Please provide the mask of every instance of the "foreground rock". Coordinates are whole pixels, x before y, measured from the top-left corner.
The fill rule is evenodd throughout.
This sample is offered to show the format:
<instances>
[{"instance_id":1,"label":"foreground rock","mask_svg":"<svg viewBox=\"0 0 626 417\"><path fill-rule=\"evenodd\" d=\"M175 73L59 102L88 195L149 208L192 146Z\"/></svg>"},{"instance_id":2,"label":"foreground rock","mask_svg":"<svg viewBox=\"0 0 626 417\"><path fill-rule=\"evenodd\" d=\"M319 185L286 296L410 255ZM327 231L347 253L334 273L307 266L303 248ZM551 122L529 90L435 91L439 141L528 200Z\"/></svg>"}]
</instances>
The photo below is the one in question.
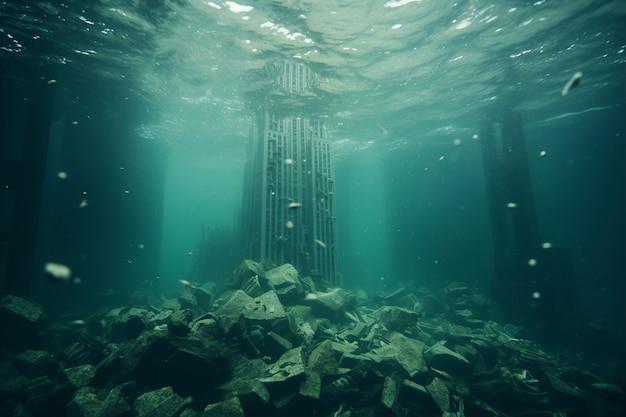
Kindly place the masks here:
<instances>
[{"instance_id":1,"label":"foreground rock","mask_svg":"<svg viewBox=\"0 0 626 417\"><path fill-rule=\"evenodd\" d=\"M246 260L234 271L232 285L214 294L215 284L188 283L173 297L151 293L135 306L114 308L85 318L83 328L57 323L49 329L41 328L42 309L18 297L3 298L0 312L4 319L19 326L14 334L26 337L19 345L4 337L0 369L0 414L13 416L128 417L293 416L433 416L437 417L551 415L567 410L568 415L622 416L624 412L624 379L606 377L588 361L576 362L578 355L553 357L533 341L518 338L519 329L493 321L499 315L487 298L465 285L456 283L447 289L443 302L431 294L401 288L387 295L378 294L371 301L361 292L355 294L340 288L320 291L309 277L301 277L291 265L270 266Z\"/></svg>"}]
</instances>

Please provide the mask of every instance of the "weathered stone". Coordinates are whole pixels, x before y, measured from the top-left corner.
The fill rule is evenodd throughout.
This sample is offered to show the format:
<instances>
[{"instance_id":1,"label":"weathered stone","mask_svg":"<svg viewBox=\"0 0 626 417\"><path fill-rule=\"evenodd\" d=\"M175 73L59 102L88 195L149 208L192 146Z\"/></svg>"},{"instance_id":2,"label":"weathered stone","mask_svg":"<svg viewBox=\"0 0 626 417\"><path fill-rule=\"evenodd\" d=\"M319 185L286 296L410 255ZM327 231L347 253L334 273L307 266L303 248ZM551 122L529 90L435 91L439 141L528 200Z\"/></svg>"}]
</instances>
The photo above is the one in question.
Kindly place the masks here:
<instances>
[{"instance_id":1,"label":"weathered stone","mask_svg":"<svg viewBox=\"0 0 626 417\"><path fill-rule=\"evenodd\" d=\"M416 324L418 319L418 314L415 312L404 308L393 306L386 306L378 310L377 314L382 324L389 330L401 332Z\"/></svg>"},{"instance_id":2,"label":"weathered stone","mask_svg":"<svg viewBox=\"0 0 626 417\"><path fill-rule=\"evenodd\" d=\"M317 372L309 370L305 370L305 379L300 382L300 394L307 397L315 399L319 399L321 391L321 377Z\"/></svg>"},{"instance_id":3,"label":"weathered stone","mask_svg":"<svg viewBox=\"0 0 626 417\"><path fill-rule=\"evenodd\" d=\"M290 326L292 333L301 338L305 345L309 345L313 340L318 328L318 324L311 307L307 306L301 306L297 305L290 308L288 317Z\"/></svg>"},{"instance_id":4,"label":"weathered stone","mask_svg":"<svg viewBox=\"0 0 626 417\"><path fill-rule=\"evenodd\" d=\"M291 264L284 264L266 272L266 277L269 283L273 287L281 301L287 304L296 300L303 294L304 290L297 271Z\"/></svg>"},{"instance_id":5,"label":"weathered stone","mask_svg":"<svg viewBox=\"0 0 626 417\"><path fill-rule=\"evenodd\" d=\"M265 277L265 272L262 264L256 262L248 259L245 259L233 272L233 283L235 288L241 289L243 284L250 278L256 276L261 277Z\"/></svg>"},{"instance_id":6,"label":"weathered stone","mask_svg":"<svg viewBox=\"0 0 626 417\"><path fill-rule=\"evenodd\" d=\"M11 295L6 295L0 301L0 321L3 325L2 344L18 351L32 346L36 338L37 333L39 329L43 312L42 308L36 304L17 296Z\"/></svg>"},{"instance_id":7,"label":"weathered stone","mask_svg":"<svg viewBox=\"0 0 626 417\"><path fill-rule=\"evenodd\" d=\"M382 397L381 401L383 405L391 410L396 415L400 415L400 408L398 402L401 386L402 388L402 379L394 371L390 376L386 376L384 382L382 393Z\"/></svg>"},{"instance_id":8,"label":"weathered stone","mask_svg":"<svg viewBox=\"0 0 626 417\"><path fill-rule=\"evenodd\" d=\"M129 382L115 386L111 389L102 404L98 417L120 417L130 415L132 410L128 402L134 398L135 394L134 383Z\"/></svg>"},{"instance_id":9,"label":"weathered stone","mask_svg":"<svg viewBox=\"0 0 626 417\"><path fill-rule=\"evenodd\" d=\"M233 397L221 402L207 405L204 411L201 415L203 417L216 417L220 416L237 417L244 417L244 412L240 401L238 397Z\"/></svg>"},{"instance_id":10,"label":"weathered stone","mask_svg":"<svg viewBox=\"0 0 626 417\"><path fill-rule=\"evenodd\" d=\"M167 324L170 320L170 316L173 314L174 310L165 309L150 317L148 323L149 327L153 327L159 325Z\"/></svg>"},{"instance_id":11,"label":"weathered stone","mask_svg":"<svg viewBox=\"0 0 626 417\"><path fill-rule=\"evenodd\" d=\"M221 333L221 329L216 319L212 317L210 317L200 320L194 322L191 328L191 332L195 334L202 339L213 339Z\"/></svg>"},{"instance_id":12,"label":"weathered stone","mask_svg":"<svg viewBox=\"0 0 626 417\"><path fill-rule=\"evenodd\" d=\"M45 375L53 376L58 370L59 366L59 362L55 356L47 351L35 350L27 350L16 356L13 361L16 368L24 375L30 377L35 377Z\"/></svg>"},{"instance_id":13,"label":"weathered stone","mask_svg":"<svg viewBox=\"0 0 626 417\"><path fill-rule=\"evenodd\" d=\"M272 357L278 357L287 351L293 348L293 344L288 340L279 335L273 331L269 331L265 337L263 341L263 353Z\"/></svg>"},{"instance_id":14,"label":"weathered stone","mask_svg":"<svg viewBox=\"0 0 626 417\"><path fill-rule=\"evenodd\" d=\"M62 372L66 379L73 387L80 388L86 386L91 382L95 375L95 368L92 364L87 364L65 369Z\"/></svg>"},{"instance_id":15,"label":"weathered stone","mask_svg":"<svg viewBox=\"0 0 626 417\"><path fill-rule=\"evenodd\" d=\"M222 388L238 396L241 402L254 406L267 403L270 399L270 394L265 385L257 379L233 379Z\"/></svg>"},{"instance_id":16,"label":"weathered stone","mask_svg":"<svg viewBox=\"0 0 626 417\"><path fill-rule=\"evenodd\" d=\"M191 311L186 309L187 310L178 310L173 312L168 323L168 329L171 334L177 336L185 336L189 331L189 324L193 318L193 314Z\"/></svg>"},{"instance_id":17,"label":"weathered stone","mask_svg":"<svg viewBox=\"0 0 626 417\"><path fill-rule=\"evenodd\" d=\"M25 396L25 407L32 415L41 415L40 413L45 412L46 415L61 415L72 396L73 391L68 385L61 385L53 381L47 376L40 376L29 381L26 387Z\"/></svg>"},{"instance_id":18,"label":"weathered stone","mask_svg":"<svg viewBox=\"0 0 626 417\"><path fill-rule=\"evenodd\" d=\"M320 292L307 295L305 301L311 305L316 313L317 314L322 317L327 317L332 319L343 316L346 311L353 311L357 306L356 297L341 288L337 288L329 292Z\"/></svg>"},{"instance_id":19,"label":"weathered stone","mask_svg":"<svg viewBox=\"0 0 626 417\"><path fill-rule=\"evenodd\" d=\"M153 391L147 392L137 397L134 403L134 408L139 417L176 417L190 402L184 399L172 391L172 386L168 386Z\"/></svg>"},{"instance_id":20,"label":"weathered stone","mask_svg":"<svg viewBox=\"0 0 626 417\"><path fill-rule=\"evenodd\" d=\"M408 377L413 378L417 375L427 372L427 367L423 358L424 342L409 338L399 333L393 333L388 337L389 343L366 353L364 356L371 358L382 368L380 372L387 373L395 370Z\"/></svg>"},{"instance_id":21,"label":"weathered stone","mask_svg":"<svg viewBox=\"0 0 626 417\"><path fill-rule=\"evenodd\" d=\"M337 374L338 370L338 365L331 342L330 340L325 340L313 349L309 355L307 360L309 369L317 373L322 379L327 376Z\"/></svg>"},{"instance_id":22,"label":"weathered stone","mask_svg":"<svg viewBox=\"0 0 626 417\"><path fill-rule=\"evenodd\" d=\"M260 381L269 383L274 382L281 382L300 375L304 373L304 365L302 352L303 346L298 347L288 351L279 358L276 362L269 366L267 370L260 379Z\"/></svg>"},{"instance_id":23,"label":"weathered stone","mask_svg":"<svg viewBox=\"0 0 626 417\"><path fill-rule=\"evenodd\" d=\"M405 378L402 383L402 387L399 400L403 406L409 411L409 415L422 416L437 415L440 413L439 408L432 398L426 387Z\"/></svg>"},{"instance_id":24,"label":"weathered stone","mask_svg":"<svg viewBox=\"0 0 626 417\"><path fill-rule=\"evenodd\" d=\"M433 295L427 294L419 301L419 310L421 314L425 317L430 318L437 317L445 312L445 308L444 304L435 297Z\"/></svg>"},{"instance_id":25,"label":"weathered stone","mask_svg":"<svg viewBox=\"0 0 626 417\"><path fill-rule=\"evenodd\" d=\"M113 320L111 324L110 333L110 341L117 342L136 338L145 329L147 320L149 313L147 310L135 308L131 308L129 309L122 309L116 315L114 311L108 313L106 317L112 317Z\"/></svg>"},{"instance_id":26,"label":"weathered stone","mask_svg":"<svg viewBox=\"0 0 626 417\"><path fill-rule=\"evenodd\" d=\"M431 367L445 371L453 375L461 375L467 373L471 368L471 364L466 358L444 346L444 341L435 344L424 351L424 357Z\"/></svg>"},{"instance_id":27,"label":"weathered stone","mask_svg":"<svg viewBox=\"0 0 626 417\"><path fill-rule=\"evenodd\" d=\"M237 290L226 303L219 308L215 314L219 319L220 324L227 333L237 324L239 324L242 318L259 321L269 321L286 317L285 311L275 292L269 291L256 298L251 297L241 290Z\"/></svg>"},{"instance_id":28,"label":"weathered stone","mask_svg":"<svg viewBox=\"0 0 626 417\"><path fill-rule=\"evenodd\" d=\"M270 394L265 385L259 379L267 369L267 365L260 359L253 359L249 360L241 356L234 366L232 378L221 387L221 391L229 392L234 395L238 396L243 406L253 409L268 402L270 398Z\"/></svg>"},{"instance_id":29,"label":"weathered stone","mask_svg":"<svg viewBox=\"0 0 626 417\"><path fill-rule=\"evenodd\" d=\"M436 377L425 387L435 402L443 413L447 413L451 410L450 391L446 385L441 379Z\"/></svg>"},{"instance_id":30,"label":"weathered stone","mask_svg":"<svg viewBox=\"0 0 626 417\"><path fill-rule=\"evenodd\" d=\"M211 308L212 304L213 294L205 288L193 286L189 288L191 292L194 295L197 302L197 307L202 310L207 311Z\"/></svg>"},{"instance_id":31,"label":"weathered stone","mask_svg":"<svg viewBox=\"0 0 626 417\"><path fill-rule=\"evenodd\" d=\"M68 417L99 417L98 415L102 406L102 401L98 399L97 393L93 388L83 387L76 391L73 397L66 407L66 413Z\"/></svg>"},{"instance_id":32,"label":"weathered stone","mask_svg":"<svg viewBox=\"0 0 626 417\"><path fill-rule=\"evenodd\" d=\"M181 306L181 308L186 309L190 309L194 310L198 307L198 303L196 298L189 288L187 288L178 298L178 300Z\"/></svg>"}]
</instances>

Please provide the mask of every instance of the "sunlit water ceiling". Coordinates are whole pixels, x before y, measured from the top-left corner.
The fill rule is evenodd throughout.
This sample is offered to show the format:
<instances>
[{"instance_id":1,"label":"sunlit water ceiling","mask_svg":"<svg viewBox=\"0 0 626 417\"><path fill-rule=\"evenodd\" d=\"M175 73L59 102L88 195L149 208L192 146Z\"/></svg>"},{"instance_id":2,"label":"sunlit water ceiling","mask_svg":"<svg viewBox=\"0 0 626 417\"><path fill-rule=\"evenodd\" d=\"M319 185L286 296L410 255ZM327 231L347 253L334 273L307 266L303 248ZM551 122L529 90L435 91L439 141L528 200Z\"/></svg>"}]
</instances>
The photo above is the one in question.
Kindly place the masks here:
<instances>
[{"instance_id":1,"label":"sunlit water ceiling","mask_svg":"<svg viewBox=\"0 0 626 417\"><path fill-rule=\"evenodd\" d=\"M198 0L149 2L103 1L87 2L3 2L0 6L1 17L0 50L2 59L32 59L43 66L75 66L88 77L124 78L133 80L137 88L128 93L145 96L159 116L155 122L138 128L140 135L175 143L247 136L251 113L264 100L262 87L267 80L263 68L269 60L298 60L307 63L317 76L312 93L317 98L307 111L328 118L327 127L338 142L356 145L384 138L393 148L411 141L414 135L473 134L476 120L503 106L517 108L531 122L557 120L565 114L575 114L615 106L620 102L610 92L623 89L624 80L626 3L622 1L458 1L422 0L372 1L276 1L243 3ZM560 91L575 71L584 73L580 89L564 98Z\"/></svg>"}]
</instances>

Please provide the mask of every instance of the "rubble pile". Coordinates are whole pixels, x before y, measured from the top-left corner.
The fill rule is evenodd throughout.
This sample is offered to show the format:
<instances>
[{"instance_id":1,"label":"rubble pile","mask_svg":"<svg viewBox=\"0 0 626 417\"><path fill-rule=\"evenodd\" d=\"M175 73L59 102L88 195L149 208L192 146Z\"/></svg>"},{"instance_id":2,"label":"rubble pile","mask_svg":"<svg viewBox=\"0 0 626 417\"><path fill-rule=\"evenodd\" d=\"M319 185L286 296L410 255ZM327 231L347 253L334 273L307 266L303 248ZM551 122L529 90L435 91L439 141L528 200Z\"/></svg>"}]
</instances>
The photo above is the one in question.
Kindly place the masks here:
<instances>
[{"instance_id":1,"label":"rubble pile","mask_svg":"<svg viewBox=\"0 0 626 417\"><path fill-rule=\"evenodd\" d=\"M139 417L277 416L445 416L621 416L625 413L623 388L583 366L545 352L537 343L518 337L518 327L496 323L497 309L489 300L470 287L458 283L447 288L442 301L431 295L402 289L364 301L365 296L338 288L319 290L309 277L301 277L290 264L269 268L247 259L235 270L231 287L215 297L215 287L187 284L182 294L170 299L149 291L138 295L137 305L110 309L71 323L42 323L43 312L36 305L14 296L4 296L0 305L0 320L12 325L3 330L0 370L0 416Z\"/></svg>"}]
</instances>

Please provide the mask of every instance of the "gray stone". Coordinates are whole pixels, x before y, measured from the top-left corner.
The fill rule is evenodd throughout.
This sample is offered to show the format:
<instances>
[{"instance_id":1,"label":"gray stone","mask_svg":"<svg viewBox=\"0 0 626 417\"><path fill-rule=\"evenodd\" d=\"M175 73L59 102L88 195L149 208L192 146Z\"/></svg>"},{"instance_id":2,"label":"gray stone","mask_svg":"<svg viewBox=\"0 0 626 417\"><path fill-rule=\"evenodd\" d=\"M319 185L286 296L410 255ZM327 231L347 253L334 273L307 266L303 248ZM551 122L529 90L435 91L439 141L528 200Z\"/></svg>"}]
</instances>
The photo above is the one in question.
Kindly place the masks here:
<instances>
[{"instance_id":1,"label":"gray stone","mask_svg":"<svg viewBox=\"0 0 626 417\"><path fill-rule=\"evenodd\" d=\"M16 356L13 361L16 368L24 375L30 377L35 377L45 375L53 376L58 370L59 366L59 362L55 356L47 351L35 350L27 350Z\"/></svg>"},{"instance_id":2,"label":"gray stone","mask_svg":"<svg viewBox=\"0 0 626 417\"><path fill-rule=\"evenodd\" d=\"M390 376L386 376L384 382L382 393L382 398L381 400L383 405L391 410L397 415L400 415L400 407L398 401L399 396L402 385L402 379L394 371Z\"/></svg>"},{"instance_id":3,"label":"gray stone","mask_svg":"<svg viewBox=\"0 0 626 417\"><path fill-rule=\"evenodd\" d=\"M136 338L146 327L146 323L150 314L147 310L135 308L131 308L129 309L113 310L107 314L107 317L112 318L112 320L109 339L114 342L119 342Z\"/></svg>"},{"instance_id":4,"label":"gray stone","mask_svg":"<svg viewBox=\"0 0 626 417\"><path fill-rule=\"evenodd\" d=\"M423 358L424 342L409 338L399 333L392 333L388 338L389 342L378 348L364 354L364 356L368 357L374 360L382 369L383 374L395 371L400 372L409 378L413 378L428 371L426 364Z\"/></svg>"},{"instance_id":5,"label":"gray stone","mask_svg":"<svg viewBox=\"0 0 626 417\"><path fill-rule=\"evenodd\" d=\"M321 376L317 372L309 370L305 370L305 379L300 382L300 394L307 397L315 399L319 399L321 391Z\"/></svg>"},{"instance_id":6,"label":"gray stone","mask_svg":"<svg viewBox=\"0 0 626 417\"><path fill-rule=\"evenodd\" d=\"M97 393L93 388L83 387L76 391L73 397L66 407L66 412L68 417L98 417L98 415L102 406L102 401L98 399Z\"/></svg>"},{"instance_id":7,"label":"gray stone","mask_svg":"<svg viewBox=\"0 0 626 417\"><path fill-rule=\"evenodd\" d=\"M91 382L95 375L95 367L89 363L85 365L81 365L74 367L65 369L62 371L65 378L73 387L80 388L86 386Z\"/></svg>"},{"instance_id":8,"label":"gray stone","mask_svg":"<svg viewBox=\"0 0 626 417\"><path fill-rule=\"evenodd\" d=\"M463 375L471 370L471 364L466 358L444 346L445 341L441 341L430 347L424 351L424 357L431 367L442 370L453 375Z\"/></svg>"},{"instance_id":9,"label":"gray stone","mask_svg":"<svg viewBox=\"0 0 626 417\"><path fill-rule=\"evenodd\" d=\"M263 353L272 357L278 357L287 351L293 348L293 344L288 340L283 337L272 331L269 331L263 341Z\"/></svg>"},{"instance_id":10,"label":"gray stone","mask_svg":"<svg viewBox=\"0 0 626 417\"><path fill-rule=\"evenodd\" d=\"M433 295L427 294L420 300L418 305L420 313L425 317L430 318L437 317L445 312L445 308L444 304L435 297Z\"/></svg>"},{"instance_id":11,"label":"gray stone","mask_svg":"<svg viewBox=\"0 0 626 417\"><path fill-rule=\"evenodd\" d=\"M443 413L449 412L451 409L451 404L450 391L446 385L441 379L436 377L425 387L437 405Z\"/></svg>"},{"instance_id":12,"label":"gray stone","mask_svg":"<svg viewBox=\"0 0 626 417\"><path fill-rule=\"evenodd\" d=\"M269 283L273 287L281 301L287 304L296 300L303 294L304 290L302 283L300 281L298 271L290 264L284 264L266 272L266 277Z\"/></svg>"},{"instance_id":13,"label":"gray stone","mask_svg":"<svg viewBox=\"0 0 626 417\"><path fill-rule=\"evenodd\" d=\"M233 272L233 284L236 289L241 289L244 283L250 278L256 276L261 277L265 277L265 272L262 264L256 262L248 259L245 259Z\"/></svg>"},{"instance_id":14,"label":"gray stone","mask_svg":"<svg viewBox=\"0 0 626 417\"><path fill-rule=\"evenodd\" d=\"M190 329L189 324L193 317L193 313L189 310L178 310L173 312L168 323L168 329L171 334L175 336L184 336L188 334Z\"/></svg>"},{"instance_id":15,"label":"gray stone","mask_svg":"<svg viewBox=\"0 0 626 417\"><path fill-rule=\"evenodd\" d=\"M393 306L386 306L378 310L377 314L382 324L390 330L401 332L416 324L418 319L418 314L415 312L404 308Z\"/></svg>"},{"instance_id":16,"label":"gray stone","mask_svg":"<svg viewBox=\"0 0 626 417\"><path fill-rule=\"evenodd\" d=\"M279 358L276 362L269 366L267 370L260 379L261 382L271 383L276 382L282 382L300 375L304 373L304 367L302 346L295 348L288 351Z\"/></svg>"},{"instance_id":17,"label":"gray stone","mask_svg":"<svg viewBox=\"0 0 626 417\"><path fill-rule=\"evenodd\" d=\"M332 345L331 340L325 340L312 350L307 359L308 369L317 373L322 379L329 375L334 375L338 373L338 365Z\"/></svg>"},{"instance_id":18,"label":"gray stone","mask_svg":"<svg viewBox=\"0 0 626 417\"><path fill-rule=\"evenodd\" d=\"M201 415L203 417L244 417L244 412L240 401L238 397L233 397L221 402L207 405L204 411Z\"/></svg>"},{"instance_id":19,"label":"gray stone","mask_svg":"<svg viewBox=\"0 0 626 417\"><path fill-rule=\"evenodd\" d=\"M132 410L127 399L133 398L135 394L134 389L134 384L128 381L127 383L121 384L114 387L110 390L106 398L102 404L98 417L120 417L130 415Z\"/></svg>"},{"instance_id":20,"label":"gray stone","mask_svg":"<svg viewBox=\"0 0 626 417\"><path fill-rule=\"evenodd\" d=\"M288 315L289 325L293 334L297 335L304 343L306 346L312 343L318 328L318 323L313 313L312 307L296 305L297 306L290 307Z\"/></svg>"},{"instance_id":21,"label":"gray stone","mask_svg":"<svg viewBox=\"0 0 626 417\"><path fill-rule=\"evenodd\" d=\"M338 317L342 317L346 312L355 310L357 306L356 297L341 288L337 288L329 292L319 292L307 295L305 301L310 304L319 316L333 319Z\"/></svg>"},{"instance_id":22,"label":"gray stone","mask_svg":"<svg viewBox=\"0 0 626 417\"><path fill-rule=\"evenodd\" d=\"M20 351L33 345L38 331L40 327L43 311L41 307L23 298L12 295L6 295L0 301L0 323L3 323L2 338L2 343L7 346L16 351Z\"/></svg>"},{"instance_id":23,"label":"gray stone","mask_svg":"<svg viewBox=\"0 0 626 417\"><path fill-rule=\"evenodd\" d=\"M226 303L219 308L215 314L218 318L221 326L228 333L234 326L241 323L242 318L259 321L269 321L286 317L285 311L275 292L269 291L255 298L251 297L241 290L237 290Z\"/></svg>"},{"instance_id":24,"label":"gray stone","mask_svg":"<svg viewBox=\"0 0 626 417\"><path fill-rule=\"evenodd\" d=\"M153 391L147 392L137 397L134 403L134 408L139 417L175 417L188 405L189 401L184 399L178 395L174 393L171 386L167 386Z\"/></svg>"}]
</instances>

